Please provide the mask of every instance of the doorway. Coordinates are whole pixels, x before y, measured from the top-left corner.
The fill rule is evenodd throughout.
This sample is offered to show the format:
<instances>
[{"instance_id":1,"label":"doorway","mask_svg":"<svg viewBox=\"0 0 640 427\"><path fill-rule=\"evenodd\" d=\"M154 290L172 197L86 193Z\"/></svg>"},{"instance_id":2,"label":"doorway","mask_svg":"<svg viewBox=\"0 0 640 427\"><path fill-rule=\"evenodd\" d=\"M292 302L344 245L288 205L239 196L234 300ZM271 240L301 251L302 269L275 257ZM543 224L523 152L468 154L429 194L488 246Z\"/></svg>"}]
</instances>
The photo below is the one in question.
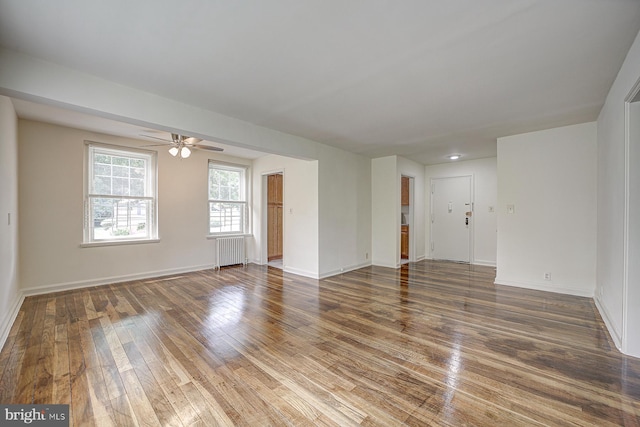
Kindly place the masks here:
<instances>
[{"instance_id":1,"label":"doorway","mask_svg":"<svg viewBox=\"0 0 640 427\"><path fill-rule=\"evenodd\" d=\"M413 230L413 200L414 178L402 175L401 178L401 200L400 213L401 217L400 222L400 263L405 264L411 261L412 247L414 242L411 237Z\"/></svg>"},{"instance_id":2,"label":"doorway","mask_svg":"<svg viewBox=\"0 0 640 427\"><path fill-rule=\"evenodd\" d=\"M472 219L473 212L472 197L472 176L457 176L459 177L431 178L431 243L430 250L432 259L469 263L471 259Z\"/></svg>"},{"instance_id":3,"label":"doorway","mask_svg":"<svg viewBox=\"0 0 640 427\"><path fill-rule=\"evenodd\" d=\"M283 173L274 173L267 176L267 260L269 265L275 267L282 269L283 265L282 261L283 257Z\"/></svg>"}]
</instances>

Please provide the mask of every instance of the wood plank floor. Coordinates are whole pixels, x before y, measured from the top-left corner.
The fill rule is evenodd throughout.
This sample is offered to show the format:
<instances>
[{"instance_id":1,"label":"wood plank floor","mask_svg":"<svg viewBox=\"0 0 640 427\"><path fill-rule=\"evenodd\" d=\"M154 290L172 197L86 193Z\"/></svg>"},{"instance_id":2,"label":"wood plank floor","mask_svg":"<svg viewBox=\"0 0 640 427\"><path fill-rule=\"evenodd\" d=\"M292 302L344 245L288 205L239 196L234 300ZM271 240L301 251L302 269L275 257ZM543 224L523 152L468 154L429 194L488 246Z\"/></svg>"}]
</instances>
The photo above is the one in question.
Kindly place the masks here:
<instances>
[{"instance_id":1,"label":"wood plank floor","mask_svg":"<svg viewBox=\"0 0 640 427\"><path fill-rule=\"evenodd\" d=\"M443 262L421 261L396 270L372 267L317 281L254 265L97 287L26 298L0 356L0 403L70 403L72 425L165 425L185 426L241 425L414 426L640 425L640 360L623 356L614 348L591 299L493 285L493 268Z\"/></svg>"}]
</instances>

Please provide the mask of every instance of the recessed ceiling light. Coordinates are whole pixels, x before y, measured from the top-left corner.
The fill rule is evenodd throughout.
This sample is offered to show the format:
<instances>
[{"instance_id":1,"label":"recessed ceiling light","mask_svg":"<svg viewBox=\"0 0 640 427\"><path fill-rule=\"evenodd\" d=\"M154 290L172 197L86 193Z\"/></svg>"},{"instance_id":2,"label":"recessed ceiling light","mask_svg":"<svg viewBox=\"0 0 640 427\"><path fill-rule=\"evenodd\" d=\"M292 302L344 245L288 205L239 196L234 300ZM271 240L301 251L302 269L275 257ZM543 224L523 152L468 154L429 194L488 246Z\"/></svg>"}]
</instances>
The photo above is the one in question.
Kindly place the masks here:
<instances>
[{"instance_id":1,"label":"recessed ceiling light","mask_svg":"<svg viewBox=\"0 0 640 427\"><path fill-rule=\"evenodd\" d=\"M461 155L457 154L453 154L446 157L450 160L457 160L461 158Z\"/></svg>"}]
</instances>

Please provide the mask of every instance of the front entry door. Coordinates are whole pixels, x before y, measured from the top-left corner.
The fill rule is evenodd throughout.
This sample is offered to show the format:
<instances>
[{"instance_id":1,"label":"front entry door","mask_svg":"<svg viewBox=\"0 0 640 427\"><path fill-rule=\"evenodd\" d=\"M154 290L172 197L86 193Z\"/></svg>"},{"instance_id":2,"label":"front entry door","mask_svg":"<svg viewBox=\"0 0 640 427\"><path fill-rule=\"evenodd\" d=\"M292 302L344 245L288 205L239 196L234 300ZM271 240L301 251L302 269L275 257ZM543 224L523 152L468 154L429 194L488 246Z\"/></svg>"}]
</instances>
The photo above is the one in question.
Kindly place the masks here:
<instances>
[{"instance_id":1,"label":"front entry door","mask_svg":"<svg viewBox=\"0 0 640 427\"><path fill-rule=\"evenodd\" d=\"M471 176L463 176L459 177L431 179L431 255L432 259L457 261L462 262L470 262L470 248L472 220Z\"/></svg>"}]
</instances>

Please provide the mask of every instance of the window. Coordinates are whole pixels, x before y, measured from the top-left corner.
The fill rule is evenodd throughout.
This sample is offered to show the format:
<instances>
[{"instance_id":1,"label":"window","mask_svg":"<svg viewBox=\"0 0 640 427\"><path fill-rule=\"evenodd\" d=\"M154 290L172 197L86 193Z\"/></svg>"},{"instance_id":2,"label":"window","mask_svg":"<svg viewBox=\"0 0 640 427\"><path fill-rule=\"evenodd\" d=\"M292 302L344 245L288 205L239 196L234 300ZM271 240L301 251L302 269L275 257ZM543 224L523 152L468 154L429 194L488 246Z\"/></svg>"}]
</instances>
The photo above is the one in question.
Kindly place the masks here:
<instances>
[{"instance_id":1,"label":"window","mask_svg":"<svg viewBox=\"0 0 640 427\"><path fill-rule=\"evenodd\" d=\"M209 161L209 234L245 234L248 228L247 221L246 172L246 168L242 167L225 165Z\"/></svg>"},{"instance_id":2,"label":"window","mask_svg":"<svg viewBox=\"0 0 640 427\"><path fill-rule=\"evenodd\" d=\"M152 152L90 143L87 148L84 243L90 243L124 241L153 240L157 238L156 208L156 153Z\"/></svg>"}]
</instances>

